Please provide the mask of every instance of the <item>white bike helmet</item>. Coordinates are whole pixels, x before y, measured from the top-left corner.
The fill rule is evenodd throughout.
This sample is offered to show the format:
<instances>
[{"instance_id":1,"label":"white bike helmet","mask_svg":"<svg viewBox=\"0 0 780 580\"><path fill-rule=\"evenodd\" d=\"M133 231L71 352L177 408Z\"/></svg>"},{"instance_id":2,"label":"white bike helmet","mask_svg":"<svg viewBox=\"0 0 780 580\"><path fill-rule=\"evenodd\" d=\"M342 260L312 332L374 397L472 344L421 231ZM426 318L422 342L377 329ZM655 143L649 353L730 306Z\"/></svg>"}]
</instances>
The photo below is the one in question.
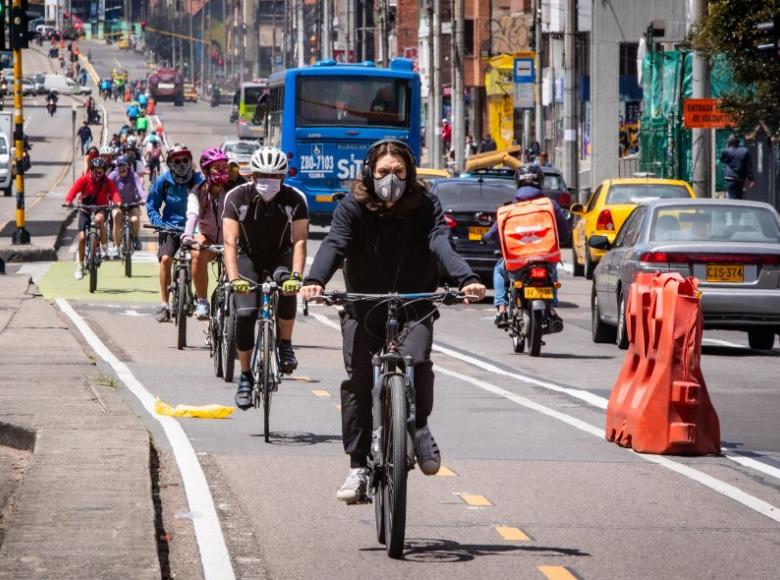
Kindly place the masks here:
<instances>
[{"instance_id":1,"label":"white bike helmet","mask_svg":"<svg viewBox=\"0 0 780 580\"><path fill-rule=\"evenodd\" d=\"M258 173L270 175L286 175L288 171L288 162L286 154L277 148L269 146L263 146L254 152L250 161L250 169L251 173Z\"/></svg>"}]
</instances>

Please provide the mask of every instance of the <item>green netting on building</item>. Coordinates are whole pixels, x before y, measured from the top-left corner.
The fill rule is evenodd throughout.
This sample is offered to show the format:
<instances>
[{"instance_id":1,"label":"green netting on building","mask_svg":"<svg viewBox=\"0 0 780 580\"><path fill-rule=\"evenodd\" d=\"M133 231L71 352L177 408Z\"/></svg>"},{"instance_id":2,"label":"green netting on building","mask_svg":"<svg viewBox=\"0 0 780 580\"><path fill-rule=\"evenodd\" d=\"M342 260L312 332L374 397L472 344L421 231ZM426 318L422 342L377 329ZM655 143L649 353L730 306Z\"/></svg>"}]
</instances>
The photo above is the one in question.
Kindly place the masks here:
<instances>
[{"instance_id":1,"label":"green netting on building","mask_svg":"<svg viewBox=\"0 0 780 580\"><path fill-rule=\"evenodd\" d=\"M692 173L691 130L683 127L683 101L692 95L692 69L693 53L676 50L646 54L642 64L642 84L644 92L643 107L640 126L640 171L651 173L658 177L683 179L690 182ZM711 68L711 94L713 98L718 98L727 91L734 90L725 61L721 58L715 58ZM716 130L716 150L714 154L716 161L725 147L730 132L726 130ZM722 164L716 162L716 189L721 190L725 189Z\"/></svg>"}]
</instances>

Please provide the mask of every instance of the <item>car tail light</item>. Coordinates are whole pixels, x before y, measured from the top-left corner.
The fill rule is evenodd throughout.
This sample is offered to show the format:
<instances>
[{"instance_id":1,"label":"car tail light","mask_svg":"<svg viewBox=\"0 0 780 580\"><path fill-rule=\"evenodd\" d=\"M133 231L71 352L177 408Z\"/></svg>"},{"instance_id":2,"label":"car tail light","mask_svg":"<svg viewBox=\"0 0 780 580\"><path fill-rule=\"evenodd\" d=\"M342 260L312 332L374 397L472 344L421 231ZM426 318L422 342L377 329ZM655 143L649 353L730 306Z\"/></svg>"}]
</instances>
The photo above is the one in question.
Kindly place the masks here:
<instances>
[{"instance_id":1,"label":"car tail light","mask_svg":"<svg viewBox=\"0 0 780 580\"><path fill-rule=\"evenodd\" d=\"M740 254L724 254L720 253L710 254L701 253L665 252L647 252L640 255L639 262L656 263L670 263L677 264L700 263L741 264L780 265L780 256L776 255Z\"/></svg>"},{"instance_id":2,"label":"car tail light","mask_svg":"<svg viewBox=\"0 0 780 580\"><path fill-rule=\"evenodd\" d=\"M458 223L452 215L453 214L445 213L444 215L444 219L446 224L450 229L454 229L457 227Z\"/></svg>"},{"instance_id":3,"label":"car tail light","mask_svg":"<svg viewBox=\"0 0 780 580\"><path fill-rule=\"evenodd\" d=\"M639 262L650 263L654 264L667 263L670 261L670 254L663 252L644 252L639 257Z\"/></svg>"},{"instance_id":4,"label":"car tail light","mask_svg":"<svg viewBox=\"0 0 780 580\"><path fill-rule=\"evenodd\" d=\"M572 195L567 192L563 192L558 194L558 204L561 206L565 206L567 207L571 205L571 196Z\"/></svg>"},{"instance_id":5,"label":"car tail light","mask_svg":"<svg viewBox=\"0 0 780 580\"><path fill-rule=\"evenodd\" d=\"M533 267L530 272L531 279L536 280L543 280L547 278L548 273L546 268L542 267Z\"/></svg>"},{"instance_id":6,"label":"car tail light","mask_svg":"<svg viewBox=\"0 0 780 580\"><path fill-rule=\"evenodd\" d=\"M297 174L297 169L293 167L290 167L288 171L288 176L291 177L295 177Z\"/></svg>"},{"instance_id":7,"label":"car tail light","mask_svg":"<svg viewBox=\"0 0 780 580\"><path fill-rule=\"evenodd\" d=\"M597 219L596 228L597 230L601 230L614 231L615 229L614 223L612 217L611 211L608 209L603 209L600 213Z\"/></svg>"}]
</instances>

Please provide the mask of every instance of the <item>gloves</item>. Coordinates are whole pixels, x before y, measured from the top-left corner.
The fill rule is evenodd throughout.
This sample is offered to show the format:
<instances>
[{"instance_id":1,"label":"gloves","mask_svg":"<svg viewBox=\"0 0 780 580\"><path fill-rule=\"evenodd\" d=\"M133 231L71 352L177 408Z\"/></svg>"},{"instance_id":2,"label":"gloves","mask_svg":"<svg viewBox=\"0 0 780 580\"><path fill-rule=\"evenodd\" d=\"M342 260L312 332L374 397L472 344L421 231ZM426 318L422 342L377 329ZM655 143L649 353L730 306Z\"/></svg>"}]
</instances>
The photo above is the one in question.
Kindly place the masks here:
<instances>
[{"instance_id":1,"label":"gloves","mask_svg":"<svg viewBox=\"0 0 780 580\"><path fill-rule=\"evenodd\" d=\"M195 245L195 241L192 237L188 236L184 237L182 237L181 241L182 245L186 248L190 248L190 249Z\"/></svg>"},{"instance_id":2,"label":"gloves","mask_svg":"<svg viewBox=\"0 0 780 580\"><path fill-rule=\"evenodd\" d=\"M294 273L291 277L282 283L282 288L283 292L288 293L297 293L300 291L302 284L300 274Z\"/></svg>"},{"instance_id":3,"label":"gloves","mask_svg":"<svg viewBox=\"0 0 780 580\"><path fill-rule=\"evenodd\" d=\"M231 282L234 292L239 293L248 293L250 290L250 283L246 280L240 279L236 279Z\"/></svg>"}]
</instances>

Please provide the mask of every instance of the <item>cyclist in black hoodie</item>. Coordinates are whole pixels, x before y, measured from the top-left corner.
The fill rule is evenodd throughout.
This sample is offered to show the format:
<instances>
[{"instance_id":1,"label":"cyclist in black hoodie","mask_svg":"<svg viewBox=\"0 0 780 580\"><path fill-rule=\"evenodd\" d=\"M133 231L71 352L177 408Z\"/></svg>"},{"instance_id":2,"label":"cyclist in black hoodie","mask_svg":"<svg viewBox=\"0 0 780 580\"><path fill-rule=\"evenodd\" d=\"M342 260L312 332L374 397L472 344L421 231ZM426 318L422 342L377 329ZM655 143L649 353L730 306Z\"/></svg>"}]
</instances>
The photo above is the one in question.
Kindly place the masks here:
<instances>
[{"instance_id":1,"label":"cyclist in black hoodie","mask_svg":"<svg viewBox=\"0 0 780 580\"><path fill-rule=\"evenodd\" d=\"M452 247L439 200L417 180L413 154L405 143L383 139L368 150L362 178L354 182L351 189L336 209L329 233L321 245L302 290L305 298L318 296L338 268L343 265L347 291L360 293L417 292L436 291L442 272L457 281L461 290L476 301L484 296L485 288L478 277ZM351 462L350 474L337 494L338 499L351 503L363 501L367 486L367 459L370 449L372 425L372 379L371 357L384 343L386 309L360 304L345 308L341 315L344 363L348 377L341 385L343 444ZM435 315L412 327L402 342L402 352L414 357L417 432L415 438L415 449L421 470L427 475L434 475L440 468L440 454L426 421L433 407L433 373L430 355ZM431 313L433 303L422 302L398 312L401 329Z\"/></svg>"}]
</instances>

